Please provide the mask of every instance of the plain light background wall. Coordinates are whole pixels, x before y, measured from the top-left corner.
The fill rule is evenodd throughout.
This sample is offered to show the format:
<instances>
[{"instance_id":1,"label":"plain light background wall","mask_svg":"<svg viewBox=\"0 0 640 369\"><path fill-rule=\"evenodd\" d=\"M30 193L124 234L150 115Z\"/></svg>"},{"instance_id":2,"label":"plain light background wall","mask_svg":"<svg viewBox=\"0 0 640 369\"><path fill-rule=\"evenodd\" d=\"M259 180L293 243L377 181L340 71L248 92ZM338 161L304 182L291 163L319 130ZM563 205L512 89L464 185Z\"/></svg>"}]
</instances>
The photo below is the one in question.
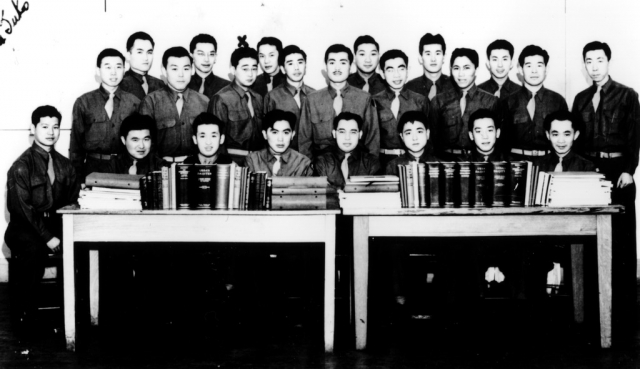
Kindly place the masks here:
<instances>
[{"instance_id":1,"label":"plain light background wall","mask_svg":"<svg viewBox=\"0 0 640 369\"><path fill-rule=\"evenodd\" d=\"M156 43L154 63L150 74L160 77L162 53L171 46L188 46L192 37L199 33L211 33L218 41L218 58L213 72L228 79L230 54L237 46L237 36L245 35L253 48L262 36L277 36L285 45L296 44L308 54L307 84L318 89L325 86L323 57L327 46L340 42L351 48L357 35L371 34L380 44L381 52L394 48L403 50L409 57L410 78L421 76L422 68L418 61L418 41L427 32L443 34L447 44L444 72L449 75L449 56L456 47L474 48L481 55L476 82L481 83L490 77L486 67L486 46L495 39L504 38L513 43L516 50L515 59L525 45L536 44L547 50L551 56L545 86L565 96L570 106L575 95L590 84L582 65L581 50L585 43L596 39L608 42L613 50L611 70L614 79L640 90L640 81L634 64L639 60L639 32L632 27L639 13L637 1L629 0L606 3L592 0L484 1L435 1L309 0L303 1L247 0L234 2L218 0L105 0L96 0L29 0L28 8L10 34L6 34L7 23L0 24L0 34L7 41L0 49L0 183L5 187L7 170L15 159L31 143L28 131L32 111L39 105L52 104L61 111L63 132L56 149L67 156L73 102L82 94L98 87L95 70L96 57L103 48L112 47L126 54L125 45L127 37L140 29L152 35ZM8 20L16 15L12 2L25 7L25 0L0 0L0 7ZM11 253L4 244L0 258L0 281L6 280L6 258ZM0 202L5 214L0 221L0 232L4 233L8 219L5 190ZM511 78L517 82L517 67L513 67Z\"/></svg>"}]
</instances>

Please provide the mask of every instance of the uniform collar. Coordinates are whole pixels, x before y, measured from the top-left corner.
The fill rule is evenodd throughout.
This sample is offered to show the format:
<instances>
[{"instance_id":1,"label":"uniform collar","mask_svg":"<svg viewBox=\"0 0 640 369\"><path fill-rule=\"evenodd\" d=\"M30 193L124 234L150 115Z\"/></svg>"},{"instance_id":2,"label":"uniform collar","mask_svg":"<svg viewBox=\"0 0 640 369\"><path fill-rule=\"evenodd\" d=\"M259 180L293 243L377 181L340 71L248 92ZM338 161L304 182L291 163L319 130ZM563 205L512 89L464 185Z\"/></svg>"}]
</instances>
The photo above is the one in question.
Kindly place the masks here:
<instances>
[{"instance_id":1,"label":"uniform collar","mask_svg":"<svg viewBox=\"0 0 640 369\"><path fill-rule=\"evenodd\" d=\"M108 100L110 95L110 92L106 90L102 84L100 84L99 89L98 89L102 97L103 97ZM120 99L122 94L121 90L119 87L115 89L114 96Z\"/></svg>"},{"instance_id":2,"label":"uniform collar","mask_svg":"<svg viewBox=\"0 0 640 369\"><path fill-rule=\"evenodd\" d=\"M125 76L131 76L135 79L141 84L143 84L143 78L144 76L130 69L125 74Z\"/></svg>"},{"instance_id":3,"label":"uniform collar","mask_svg":"<svg viewBox=\"0 0 640 369\"><path fill-rule=\"evenodd\" d=\"M388 86L386 86L385 90L385 94L388 99L391 100L395 99L395 91L394 91ZM408 99L409 91L406 87L406 84L402 89L399 94L399 96L403 97L405 100Z\"/></svg>"},{"instance_id":4,"label":"uniform collar","mask_svg":"<svg viewBox=\"0 0 640 369\"><path fill-rule=\"evenodd\" d=\"M267 162L271 163L276 161L276 156L272 154L269 148L267 147L262 154L264 160ZM285 152L280 155L280 160L283 164L287 164L289 161L292 155L292 150L290 146Z\"/></svg>"},{"instance_id":5,"label":"uniform collar","mask_svg":"<svg viewBox=\"0 0 640 369\"><path fill-rule=\"evenodd\" d=\"M251 95L253 99L254 98L256 97L256 93L250 88L249 87L246 91L241 87L234 81L231 82L231 87L243 98L248 91Z\"/></svg>"},{"instance_id":6,"label":"uniform collar","mask_svg":"<svg viewBox=\"0 0 640 369\"><path fill-rule=\"evenodd\" d=\"M349 91L351 87L348 82L345 82L345 86L341 89L341 96L343 96L344 97ZM334 99L337 95L336 89L331 86L331 84L329 84L328 87L328 91L332 99Z\"/></svg>"}]
</instances>

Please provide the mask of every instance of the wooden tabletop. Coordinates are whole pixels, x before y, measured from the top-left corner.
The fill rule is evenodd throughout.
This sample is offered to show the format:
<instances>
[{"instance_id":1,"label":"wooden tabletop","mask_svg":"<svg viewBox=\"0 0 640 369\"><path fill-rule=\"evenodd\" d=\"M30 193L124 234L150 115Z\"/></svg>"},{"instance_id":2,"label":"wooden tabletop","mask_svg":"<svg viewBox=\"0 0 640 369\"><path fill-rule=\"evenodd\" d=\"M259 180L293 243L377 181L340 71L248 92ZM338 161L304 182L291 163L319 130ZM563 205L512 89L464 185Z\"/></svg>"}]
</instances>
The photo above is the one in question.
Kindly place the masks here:
<instances>
[{"instance_id":1,"label":"wooden tabletop","mask_svg":"<svg viewBox=\"0 0 640 369\"><path fill-rule=\"evenodd\" d=\"M499 207L477 208L371 208L343 209L343 215L364 216L368 215L375 216L403 215L406 216L439 216L482 215L505 215L554 214L615 214L624 212L624 206L620 205L610 205L608 206L580 207L552 207L542 206L520 207Z\"/></svg>"},{"instance_id":2,"label":"wooden tabletop","mask_svg":"<svg viewBox=\"0 0 640 369\"><path fill-rule=\"evenodd\" d=\"M56 211L61 214L74 214L78 215L97 214L103 215L107 214L120 215L183 215L187 216L192 215L240 215L238 216L253 215L285 216L296 215L336 215L341 213L340 209L306 210L120 210L98 209L80 209L76 206L69 205Z\"/></svg>"}]
</instances>

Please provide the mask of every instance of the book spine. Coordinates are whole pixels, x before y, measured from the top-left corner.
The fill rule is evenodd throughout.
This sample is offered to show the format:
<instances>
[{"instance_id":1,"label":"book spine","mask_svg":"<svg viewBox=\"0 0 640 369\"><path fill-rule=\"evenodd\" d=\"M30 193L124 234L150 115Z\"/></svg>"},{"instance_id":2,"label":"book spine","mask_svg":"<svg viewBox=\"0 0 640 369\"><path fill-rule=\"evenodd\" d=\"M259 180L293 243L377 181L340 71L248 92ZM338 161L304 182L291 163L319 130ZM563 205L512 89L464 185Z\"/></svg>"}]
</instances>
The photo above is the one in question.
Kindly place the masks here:
<instances>
[{"instance_id":1,"label":"book spine","mask_svg":"<svg viewBox=\"0 0 640 369\"><path fill-rule=\"evenodd\" d=\"M272 210L319 210L326 209L327 199L327 195L276 195L272 197Z\"/></svg>"},{"instance_id":2,"label":"book spine","mask_svg":"<svg viewBox=\"0 0 640 369\"><path fill-rule=\"evenodd\" d=\"M139 181L140 175L116 174L106 173L102 173L96 172L88 175L85 180L85 184L90 187L96 186L101 187L115 188L128 189L139 189Z\"/></svg>"},{"instance_id":3,"label":"book spine","mask_svg":"<svg viewBox=\"0 0 640 369\"><path fill-rule=\"evenodd\" d=\"M176 179L177 209L181 210L185 210L190 208L189 188L190 182L190 173L192 166L185 164L179 164L175 166L176 170Z\"/></svg>"},{"instance_id":4,"label":"book spine","mask_svg":"<svg viewBox=\"0 0 640 369\"><path fill-rule=\"evenodd\" d=\"M400 187L401 207L405 208L407 205L406 196L407 198L406 189L406 173L403 165L398 165L398 166L399 183Z\"/></svg>"},{"instance_id":5,"label":"book spine","mask_svg":"<svg viewBox=\"0 0 640 369\"><path fill-rule=\"evenodd\" d=\"M249 201L250 179L250 173L247 167L243 168L243 179L244 185L243 183L244 189L243 187L244 194L243 192L242 209L244 210L248 210L249 208Z\"/></svg>"},{"instance_id":6,"label":"book spine","mask_svg":"<svg viewBox=\"0 0 640 369\"><path fill-rule=\"evenodd\" d=\"M440 194L439 190L440 176L440 167L439 163L435 162L426 163L429 167L429 188L430 198L429 207L434 208L440 207Z\"/></svg>"},{"instance_id":7,"label":"book spine","mask_svg":"<svg viewBox=\"0 0 640 369\"><path fill-rule=\"evenodd\" d=\"M460 172L460 207L467 208L471 206L470 197L470 185L471 171L470 162L461 162L457 164L459 164Z\"/></svg>"},{"instance_id":8,"label":"book spine","mask_svg":"<svg viewBox=\"0 0 640 369\"><path fill-rule=\"evenodd\" d=\"M266 178L265 201L265 209L267 210L271 210L272 206L272 179L273 178L270 177Z\"/></svg>"},{"instance_id":9,"label":"book spine","mask_svg":"<svg viewBox=\"0 0 640 369\"><path fill-rule=\"evenodd\" d=\"M242 176L242 168L237 166L235 167L234 180L234 192L232 208L235 209L239 209L240 207L241 190Z\"/></svg>"},{"instance_id":10,"label":"book spine","mask_svg":"<svg viewBox=\"0 0 640 369\"><path fill-rule=\"evenodd\" d=\"M413 193L414 201L411 207L418 208L420 207L419 186L419 181L418 164L415 160L411 164L413 176L414 177L413 182Z\"/></svg>"},{"instance_id":11,"label":"book spine","mask_svg":"<svg viewBox=\"0 0 640 369\"><path fill-rule=\"evenodd\" d=\"M233 161L230 165L230 172L228 198L227 209L232 209L235 195L234 191L235 189L235 171L236 165Z\"/></svg>"},{"instance_id":12,"label":"book spine","mask_svg":"<svg viewBox=\"0 0 640 369\"><path fill-rule=\"evenodd\" d=\"M525 195L526 185L526 162L511 162L511 171L509 187L510 191L510 205L513 206L520 207L524 206Z\"/></svg>"},{"instance_id":13,"label":"book spine","mask_svg":"<svg viewBox=\"0 0 640 369\"><path fill-rule=\"evenodd\" d=\"M508 197L506 191L507 188L506 183L507 174L506 171L506 162L494 162L493 165L493 187L492 206L497 207L502 207L506 205L506 201Z\"/></svg>"},{"instance_id":14,"label":"book spine","mask_svg":"<svg viewBox=\"0 0 640 369\"><path fill-rule=\"evenodd\" d=\"M405 165L405 167L407 175L407 182L406 180L407 186L407 202L406 207L410 208L414 207L414 186L418 185L416 180L414 185L414 176L413 169L412 165L408 164L410 165Z\"/></svg>"},{"instance_id":15,"label":"book spine","mask_svg":"<svg viewBox=\"0 0 640 369\"><path fill-rule=\"evenodd\" d=\"M418 178L419 200L419 207L424 208L428 207L427 183L427 179L426 166L424 163L420 163L417 168L418 170Z\"/></svg>"},{"instance_id":16,"label":"book spine","mask_svg":"<svg viewBox=\"0 0 640 369\"><path fill-rule=\"evenodd\" d=\"M295 187L318 188L326 188L328 184L326 176L318 177L294 177L278 176L273 178L273 188Z\"/></svg>"},{"instance_id":17,"label":"book spine","mask_svg":"<svg viewBox=\"0 0 640 369\"><path fill-rule=\"evenodd\" d=\"M199 210L212 209L212 203L213 171L215 167L211 165L196 165L196 177L197 181L195 193L196 193L196 201L195 208Z\"/></svg>"},{"instance_id":18,"label":"book spine","mask_svg":"<svg viewBox=\"0 0 640 369\"><path fill-rule=\"evenodd\" d=\"M163 202L162 179L162 172L160 171L155 171L153 172L152 173L153 177L154 193L155 194L154 201L154 208L159 210L163 209Z\"/></svg>"},{"instance_id":19,"label":"book spine","mask_svg":"<svg viewBox=\"0 0 640 369\"><path fill-rule=\"evenodd\" d=\"M486 206L485 200L486 186L486 177L487 163L473 163L474 175L473 179L474 183L474 196L473 203L475 208L481 208Z\"/></svg>"},{"instance_id":20,"label":"book spine","mask_svg":"<svg viewBox=\"0 0 640 369\"><path fill-rule=\"evenodd\" d=\"M139 186L140 196L141 205L143 210L147 210L149 209L148 205L147 196L147 180L146 176L140 178L140 182Z\"/></svg>"},{"instance_id":21,"label":"book spine","mask_svg":"<svg viewBox=\"0 0 640 369\"><path fill-rule=\"evenodd\" d=\"M445 208L450 208L454 207L455 203L455 163L451 162L443 163L444 169L444 173L445 177L444 184L445 188L444 189L445 198L444 205Z\"/></svg>"},{"instance_id":22,"label":"book spine","mask_svg":"<svg viewBox=\"0 0 640 369\"><path fill-rule=\"evenodd\" d=\"M256 198L256 173L252 172L250 172L249 177L248 198L248 204L247 209L251 210L255 210L256 201L255 196Z\"/></svg>"},{"instance_id":23,"label":"book spine","mask_svg":"<svg viewBox=\"0 0 640 369\"><path fill-rule=\"evenodd\" d=\"M227 209L229 201L229 192L231 173L230 174L231 165L227 164L218 164L215 168L215 196L214 209Z\"/></svg>"},{"instance_id":24,"label":"book spine","mask_svg":"<svg viewBox=\"0 0 640 369\"><path fill-rule=\"evenodd\" d=\"M267 172L258 172L257 174L256 189L257 193L256 202L256 210L265 210L265 198L266 176Z\"/></svg>"},{"instance_id":25,"label":"book spine","mask_svg":"<svg viewBox=\"0 0 640 369\"><path fill-rule=\"evenodd\" d=\"M170 205L169 182L169 174L168 167L164 166L163 166L161 170L162 182L162 189L163 209L170 209Z\"/></svg>"},{"instance_id":26,"label":"book spine","mask_svg":"<svg viewBox=\"0 0 640 369\"><path fill-rule=\"evenodd\" d=\"M399 183L393 183L391 184L387 184L357 185L351 184L345 186L344 191L346 193L373 192L400 192L400 187ZM325 189L309 189L309 191L322 191ZM282 189L283 191L288 189Z\"/></svg>"}]
</instances>

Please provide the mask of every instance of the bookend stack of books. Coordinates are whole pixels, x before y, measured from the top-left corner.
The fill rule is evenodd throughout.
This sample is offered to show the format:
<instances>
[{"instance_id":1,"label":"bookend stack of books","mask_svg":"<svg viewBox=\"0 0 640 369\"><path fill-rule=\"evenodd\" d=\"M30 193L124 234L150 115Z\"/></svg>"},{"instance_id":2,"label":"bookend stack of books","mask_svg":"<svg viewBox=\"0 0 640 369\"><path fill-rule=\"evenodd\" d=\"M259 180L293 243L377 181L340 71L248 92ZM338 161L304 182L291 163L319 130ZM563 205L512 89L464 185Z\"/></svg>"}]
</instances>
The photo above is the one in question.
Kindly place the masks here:
<instances>
[{"instance_id":1,"label":"bookend stack of books","mask_svg":"<svg viewBox=\"0 0 640 369\"><path fill-rule=\"evenodd\" d=\"M340 196L340 206L343 208L356 208L360 209L367 208L401 208L399 193L400 193L399 178L393 175L374 175L372 176L351 176L345 186L344 191Z\"/></svg>"},{"instance_id":2,"label":"bookend stack of books","mask_svg":"<svg viewBox=\"0 0 640 369\"><path fill-rule=\"evenodd\" d=\"M605 180L604 174L593 172L549 172L551 173L540 172L538 180L539 184L536 189L535 200L535 205L544 205L552 207L579 206L605 206L611 204L611 198L612 182Z\"/></svg>"},{"instance_id":3,"label":"bookend stack of books","mask_svg":"<svg viewBox=\"0 0 640 369\"><path fill-rule=\"evenodd\" d=\"M86 177L85 182L86 187L80 191L78 202L82 209L99 209L122 210L141 210L141 196L139 188L141 175L114 174L102 173L91 173Z\"/></svg>"},{"instance_id":4,"label":"bookend stack of books","mask_svg":"<svg viewBox=\"0 0 640 369\"><path fill-rule=\"evenodd\" d=\"M328 185L327 177L273 177L271 195L271 209L276 210L310 210L333 209L338 207L337 191Z\"/></svg>"}]
</instances>

